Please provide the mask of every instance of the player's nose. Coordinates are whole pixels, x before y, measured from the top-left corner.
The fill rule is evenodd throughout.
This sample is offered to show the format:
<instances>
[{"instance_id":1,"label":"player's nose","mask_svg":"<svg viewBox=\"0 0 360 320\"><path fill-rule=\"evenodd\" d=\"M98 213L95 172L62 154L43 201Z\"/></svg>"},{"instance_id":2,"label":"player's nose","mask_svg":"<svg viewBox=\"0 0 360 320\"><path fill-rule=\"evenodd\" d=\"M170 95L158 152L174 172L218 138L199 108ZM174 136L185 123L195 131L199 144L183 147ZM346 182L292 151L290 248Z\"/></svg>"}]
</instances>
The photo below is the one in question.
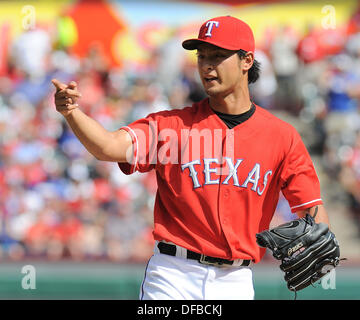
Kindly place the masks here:
<instances>
[{"instance_id":1,"label":"player's nose","mask_svg":"<svg viewBox=\"0 0 360 320\"><path fill-rule=\"evenodd\" d=\"M204 61L200 64L199 68L200 66L201 71L205 73L209 73L210 71L214 70L215 66L209 59L204 59Z\"/></svg>"}]
</instances>

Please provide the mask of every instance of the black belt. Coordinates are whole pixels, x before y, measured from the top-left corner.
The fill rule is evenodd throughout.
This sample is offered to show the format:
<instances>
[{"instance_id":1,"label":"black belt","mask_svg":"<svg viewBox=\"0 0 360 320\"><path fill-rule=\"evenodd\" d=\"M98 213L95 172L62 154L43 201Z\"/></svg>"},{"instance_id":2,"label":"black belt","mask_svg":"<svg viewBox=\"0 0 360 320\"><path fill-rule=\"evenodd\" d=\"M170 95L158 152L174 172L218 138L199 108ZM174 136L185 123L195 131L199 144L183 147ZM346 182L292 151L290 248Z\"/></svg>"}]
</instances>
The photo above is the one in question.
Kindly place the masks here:
<instances>
[{"instance_id":1,"label":"black belt","mask_svg":"<svg viewBox=\"0 0 360 320\"><path fill-rule=\"evenodd\" d=\"M189 250L187 250L187 259L196 260L200 263L210 265L220 266L223 265L233 265L234 261L230 260L203 255ZM170 244L162 242L159 242L157 246L158 246L160 253L165 254L172 256L176 256L176 251L177 249L175 245ZM242 264L239 266L249 266L251 262L251 260L243 260Z\"/></svg>"}]
</instances>

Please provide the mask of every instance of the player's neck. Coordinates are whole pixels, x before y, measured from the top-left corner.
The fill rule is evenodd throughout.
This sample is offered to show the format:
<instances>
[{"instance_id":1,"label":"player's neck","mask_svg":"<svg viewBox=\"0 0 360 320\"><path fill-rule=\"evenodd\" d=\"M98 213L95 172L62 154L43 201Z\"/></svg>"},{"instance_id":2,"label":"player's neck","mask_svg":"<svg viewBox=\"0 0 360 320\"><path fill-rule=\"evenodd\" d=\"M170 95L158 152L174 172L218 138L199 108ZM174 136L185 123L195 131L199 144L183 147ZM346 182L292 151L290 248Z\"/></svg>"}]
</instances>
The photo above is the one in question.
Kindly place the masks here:
<instances>
[{"instance_id":1,"label":"player's neck","mask_svg":"<svg viewBox=\"0 0 360 320\"><path fill-rule=\"evenodd\" d=\"M251 102L250 97L248 92L242 92L238 95L232 94L225 97L221 96L209 96L209 103L211 108L216 111L227 114L232 114L236 115L244 113L248 111L251 107Z\"/></svg>"}]
</instances>

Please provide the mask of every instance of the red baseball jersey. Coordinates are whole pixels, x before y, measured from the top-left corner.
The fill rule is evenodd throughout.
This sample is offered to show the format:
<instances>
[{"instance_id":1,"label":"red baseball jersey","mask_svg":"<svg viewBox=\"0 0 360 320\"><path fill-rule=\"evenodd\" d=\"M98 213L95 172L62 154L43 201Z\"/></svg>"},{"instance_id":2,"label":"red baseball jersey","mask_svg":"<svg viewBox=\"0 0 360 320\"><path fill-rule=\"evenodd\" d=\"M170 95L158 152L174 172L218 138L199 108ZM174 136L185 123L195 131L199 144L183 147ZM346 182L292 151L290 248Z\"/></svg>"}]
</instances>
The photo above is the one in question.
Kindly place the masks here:
<instances>
[{"instance_id":1,"label":"red baseball jersey","mask_svg":"<svg viewBox=\"0 0 360 320\"><path fill-rule=\"evenodd\" d=\"M276 117L261 107L257 106L254 114L246 121L231 129L210 109L208 97L190 107L153 113L122 128L131 135L133 142L133 153L127 163L119 163L120 169L126 174L156 170L158 190L156 196L154 212L154 240L165 240L199 253L231 260L236 259L249 259L259 263L266 250L257 246L255 234L268 228L276 208L280 192L286 197L293 213L322 203L319 181L311 159L298 133L294 127Z\"/></svg>"}]
</instances>

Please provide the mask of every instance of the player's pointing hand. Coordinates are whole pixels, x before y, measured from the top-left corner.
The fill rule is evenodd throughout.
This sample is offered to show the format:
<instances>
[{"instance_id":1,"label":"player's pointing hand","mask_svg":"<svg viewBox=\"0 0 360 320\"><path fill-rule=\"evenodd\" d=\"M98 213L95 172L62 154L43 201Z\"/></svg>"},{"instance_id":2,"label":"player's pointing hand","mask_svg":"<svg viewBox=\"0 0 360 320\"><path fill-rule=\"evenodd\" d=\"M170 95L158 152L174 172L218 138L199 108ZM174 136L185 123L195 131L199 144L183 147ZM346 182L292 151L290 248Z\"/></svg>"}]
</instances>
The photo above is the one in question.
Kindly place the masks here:
<instances>
[{"instance_id":1,"label":"player's pointing hand","mask_svg":"<svg viewBox=\"0 0 360 320\"><path fill-rule=\"evenodd\" d=\"M54 94L55 100L56 110L66 117L75 109L78 107L78 104L76 103L77 99L81 97L81 95L78 91L76 82L72 81L67 85L63 83L56 79L53 79L52 82L56 89L55 96Z\"/></svg>"}]
</instances>

